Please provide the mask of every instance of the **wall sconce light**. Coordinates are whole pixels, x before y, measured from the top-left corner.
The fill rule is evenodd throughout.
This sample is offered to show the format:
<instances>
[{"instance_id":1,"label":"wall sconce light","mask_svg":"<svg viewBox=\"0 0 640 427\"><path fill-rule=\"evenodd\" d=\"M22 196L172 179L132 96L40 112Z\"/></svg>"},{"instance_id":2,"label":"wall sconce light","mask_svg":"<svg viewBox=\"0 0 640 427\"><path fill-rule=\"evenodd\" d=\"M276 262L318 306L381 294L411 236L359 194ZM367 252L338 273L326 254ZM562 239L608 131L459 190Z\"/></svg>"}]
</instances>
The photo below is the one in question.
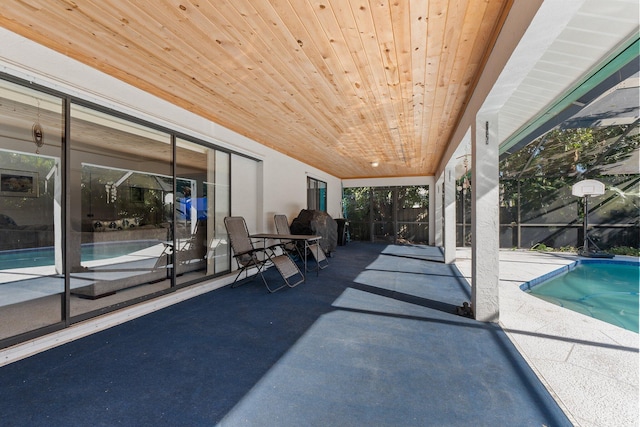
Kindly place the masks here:
<instances>
[{"instance_id":1,"label":"wall sconce light","mask_svg":"<svg viewBox=\"0 0 640 427\"><path fill-rule=\"evenodd\" d=\"M379 166L379 163L376 161L372 162L371 161L371 166L374 167L374 168Z\"/></svg>"}]
</instances>

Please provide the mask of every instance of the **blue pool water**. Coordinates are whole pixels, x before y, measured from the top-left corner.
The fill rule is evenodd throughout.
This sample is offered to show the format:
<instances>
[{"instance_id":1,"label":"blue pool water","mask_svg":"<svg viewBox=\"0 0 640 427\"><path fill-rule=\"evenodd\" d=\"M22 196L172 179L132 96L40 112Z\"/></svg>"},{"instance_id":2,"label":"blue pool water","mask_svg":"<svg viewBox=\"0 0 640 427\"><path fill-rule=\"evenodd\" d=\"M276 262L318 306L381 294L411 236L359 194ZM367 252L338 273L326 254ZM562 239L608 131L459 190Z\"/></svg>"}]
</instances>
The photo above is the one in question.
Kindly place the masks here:
<instances>
[{"instance_id":1,"label":"blue pool water","mask_svg":"<svg viewBox=\"0 0 640 427\"><path fill-rule=\"evenodd\" d=\"M0 270L9 269L35 267L53 265L55 262L55 253L53 247L43 247L41 248L35 248L4 251L0 251ZM111 258L124 255L150 247L159 243L158 241L150 240L142 241L126 241L103 243L85 244L81 245L81 258L83 262Z\"/></svg>"},{"instance_id":2,"label":"blue pool water","mask_svg":"<svg viewBox=\"0 0 640 427\"><path fill-rule=\"evenodd\" d=\"M538 284L530 282L520 287L526 291L539 298L574 311L587 315L638 333L639 327L639 309L640 263L597 260L585 260L564 269L565 273L551 274L551 278Z\"/></svg>"}]
</instances>

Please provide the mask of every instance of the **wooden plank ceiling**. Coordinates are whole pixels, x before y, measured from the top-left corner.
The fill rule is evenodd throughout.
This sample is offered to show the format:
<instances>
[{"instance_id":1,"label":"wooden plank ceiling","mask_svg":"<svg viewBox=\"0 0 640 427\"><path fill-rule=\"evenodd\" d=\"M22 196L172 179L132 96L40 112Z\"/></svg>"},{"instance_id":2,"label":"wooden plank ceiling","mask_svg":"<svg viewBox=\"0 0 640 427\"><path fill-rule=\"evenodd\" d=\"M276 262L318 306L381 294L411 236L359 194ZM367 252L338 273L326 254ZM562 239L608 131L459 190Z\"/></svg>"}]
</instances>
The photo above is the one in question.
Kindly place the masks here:
<instances>
[{"instance_id":1,"label":"wooden plank ceiling","mask_svg":"<svg viewBox=\"0 0 640 427\"><path fill-rule=\"evenodd\" d=\"M151 1L97 0L3 0L0 4L0 25L10 30L231 129L265 145L341 178L433 175L513 0L157 0Z\"/></svg>"}]
</instances>

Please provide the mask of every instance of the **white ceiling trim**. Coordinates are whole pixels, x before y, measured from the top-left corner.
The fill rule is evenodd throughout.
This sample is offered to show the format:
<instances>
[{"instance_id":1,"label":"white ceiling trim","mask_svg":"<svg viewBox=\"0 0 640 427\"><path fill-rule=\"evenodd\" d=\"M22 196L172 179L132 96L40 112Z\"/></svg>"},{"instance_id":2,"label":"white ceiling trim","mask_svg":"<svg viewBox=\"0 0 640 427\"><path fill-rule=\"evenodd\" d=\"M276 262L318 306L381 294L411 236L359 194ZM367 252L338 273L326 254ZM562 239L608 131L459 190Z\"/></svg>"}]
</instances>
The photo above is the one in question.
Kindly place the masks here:
<instances>
[{"instance_id":1,"label":"white ceiling trim","mask_svg":"<svg viewBox=\"0 0 640 427\"><path fill-rule=\"evenodd\" d=\"M627 42L638 30L639 3L635 0L609 0L605 3L592 0L550 0L543 3L482 106L481 111L499 111L498 134L500 141L504 141L570 91L605 59L623 43Z\"/></svg>"}]
</instances>

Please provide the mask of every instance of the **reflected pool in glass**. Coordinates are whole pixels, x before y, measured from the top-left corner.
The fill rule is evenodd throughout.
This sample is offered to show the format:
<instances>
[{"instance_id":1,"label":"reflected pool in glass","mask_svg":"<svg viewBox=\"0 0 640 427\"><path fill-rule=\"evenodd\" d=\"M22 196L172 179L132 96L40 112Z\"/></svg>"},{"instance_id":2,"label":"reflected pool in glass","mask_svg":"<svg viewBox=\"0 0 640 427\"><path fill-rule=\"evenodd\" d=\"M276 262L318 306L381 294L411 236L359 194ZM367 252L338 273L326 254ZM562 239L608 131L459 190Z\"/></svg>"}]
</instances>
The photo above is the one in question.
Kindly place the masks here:
<instances>
[{"instance_id":1,"label":"reflected pool in glass","mask_svg":"<svg viewBox=\"0 0 640 427\"><path fill-rule=\"evenodd\" d=\"M0 251L0 270L22 268L45 266L52 265L55 263L54 247L42 247L16 250ZM85 244L81 245L81 256L83 262L104 259L125 255L150 247L160 242L153 240L142 240L140 241L122 241L114 242Z\"/></svg>"}]
</instances>

